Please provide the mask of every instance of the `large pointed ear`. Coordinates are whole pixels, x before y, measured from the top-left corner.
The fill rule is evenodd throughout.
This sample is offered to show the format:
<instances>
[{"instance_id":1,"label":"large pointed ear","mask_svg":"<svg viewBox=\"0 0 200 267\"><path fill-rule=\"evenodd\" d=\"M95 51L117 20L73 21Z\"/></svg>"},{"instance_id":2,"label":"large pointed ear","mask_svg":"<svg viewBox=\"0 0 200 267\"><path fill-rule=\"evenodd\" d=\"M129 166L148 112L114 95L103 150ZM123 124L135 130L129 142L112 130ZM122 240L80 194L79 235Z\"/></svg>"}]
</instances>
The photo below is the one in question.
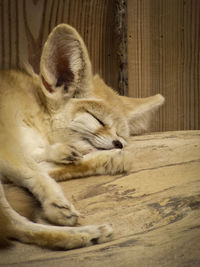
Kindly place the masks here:
<instances>
[{"instance_id":1,"label":"large pointed ear","mask_svg":"<svg viewBox=\"0 0 200 267\"><path fill-rule=\"evenodd\" d=\"M157 94L157 95L145 98L137 98L125 97L121 97L122 102L123 100L125 112L128 119L128 122L130 130L130 134L132 135L136 134L140 134L147 131L148 130L150 126L151 120L155 111L157 111L159 107L163 104L165 100L163 96L159 94Z\"/></svg>"},{"instance_id":2,"label":"large pointed ear","mask_svg":"<svg viewBox=\"0 0 200 267\"><path fill-rule=\"evenodd\" d=\"M87 50L84 43L82 39L75 29L70 26L66 24L61 24L55 27L49 36L43 48L40 64L40 73L43 85L45 94L51 97L54 93L55 94L60 91L67 97L84 97L89 95L91 90L92 84L92 76L91 65Z\"/></svg>"}]
</instances>

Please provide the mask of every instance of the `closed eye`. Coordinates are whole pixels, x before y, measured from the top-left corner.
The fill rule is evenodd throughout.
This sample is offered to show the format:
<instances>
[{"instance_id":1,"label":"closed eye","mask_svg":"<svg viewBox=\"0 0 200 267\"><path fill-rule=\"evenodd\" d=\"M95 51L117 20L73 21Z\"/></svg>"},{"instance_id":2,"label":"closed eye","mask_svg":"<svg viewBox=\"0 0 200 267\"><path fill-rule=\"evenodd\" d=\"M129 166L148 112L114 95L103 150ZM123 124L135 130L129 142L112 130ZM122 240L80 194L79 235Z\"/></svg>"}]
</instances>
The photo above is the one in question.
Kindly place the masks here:
<instances>
[{"instance_id":1,"label":"closed eye","mask_svg":"<svg viewBox=\"0 0 200 267\"><path fill-rule=\"evenodd\" d=\"M93 114L88 111L86 112L88 113L100 123L98 124L101 124L104 128L105 126L105 124L98 118Z\"/></svg>"}]
</instances>

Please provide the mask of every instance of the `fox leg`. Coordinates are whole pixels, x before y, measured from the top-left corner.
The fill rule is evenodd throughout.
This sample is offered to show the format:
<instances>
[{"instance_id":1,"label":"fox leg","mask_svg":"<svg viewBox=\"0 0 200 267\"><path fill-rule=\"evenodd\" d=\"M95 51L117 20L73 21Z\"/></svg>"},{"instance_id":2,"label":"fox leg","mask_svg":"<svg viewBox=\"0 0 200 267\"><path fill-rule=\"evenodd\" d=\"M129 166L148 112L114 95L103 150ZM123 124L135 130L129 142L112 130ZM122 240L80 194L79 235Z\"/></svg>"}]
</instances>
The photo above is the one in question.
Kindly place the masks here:
<instances>
[{"instance_id":1,"label":"fox leg","mask_svg":"<svg viewBox=\"0 0 200 267\"><path fill-rule=\"evenodd\" d=\"M129 171L131 166L132 160L128 151L117 149L112 149L114 150L98 151L92 152L82 157L82 159L71 164L66 164L56 168L49 172L49 175L57 181L61 181L70 179L75 178L88 176L95 175L99 175L108 174L112 175Z\"/></svg>"},{"instance_id":2,"label":"fox leg","mask_svg":"<svg viewBox=\"0 0 200 267\"><path fill-rule=\"evenodd\" d=\"M2 157L0 157L0 163L1 171L2 175L6 177L15 184L22 186L26 188L38 199L42 206L44 215L50 222L61 225L68 225L70 226L76 224L79 214L71 203L67 200L62 191L58 183L57 183L31 158L21 153L17 155L10 154L6 159L6 154ZM2 162L1 158L5 159Z\"/></svg>"},{"instance_id":3,"label":"fox leg","mask_svg":"<svg viewBox=\"0 0 200 267\"><path fill-rule=\"evenodd\" d=\"M22 242L26 243L30 243L51 248L58 249L69 249L92 245L93 244L105 242L111 239L112 233L112 228L108 225L94 225L79 227L64 227L45 225L34 223L29 221L24 217L15 212L6 200L2 186L0 182L0 229L5 229L5 226L3 222L3 218L6 218L7 223L6 226L6 230L3 237L0 238L16 239Z\"/></svg>"}]
</instances>

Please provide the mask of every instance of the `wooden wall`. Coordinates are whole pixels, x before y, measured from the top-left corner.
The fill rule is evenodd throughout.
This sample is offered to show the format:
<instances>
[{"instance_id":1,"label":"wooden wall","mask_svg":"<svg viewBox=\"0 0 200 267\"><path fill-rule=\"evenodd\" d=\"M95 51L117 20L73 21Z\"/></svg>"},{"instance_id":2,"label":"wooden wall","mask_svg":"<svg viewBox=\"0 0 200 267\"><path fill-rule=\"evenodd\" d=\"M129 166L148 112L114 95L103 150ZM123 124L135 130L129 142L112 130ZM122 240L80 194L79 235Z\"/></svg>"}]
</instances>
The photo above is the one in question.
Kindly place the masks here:
<instances>
[{"instance_id":1,"label":"wooden wall","mask_svg":"<svg viewBox=\"0 0 200 267\"><path fill-rule=\"evenodd\" d=\"M166 97L166 102L165 106L160 112L156 119L157 123L155 127L156 130L172 130L195 129L200 129L200 27L200 0L128 0L128 67L129 89L129 95L137 97L151 95L160 92Z\"/></svg>"},{"instance_id":2,"label":"wooden wall","mask_svg":"<svg viewBox=\"0 0 200 267\"><path fill-rule=\"evenodd\" d=\"M200 129L200 94L199 84L200 70L199 66L200 58L200 0L194 0L0 0L0 68L19 67L28 60L34 67L37 72L39 68L39 60L42 46L52 28L62 22L72 24L80 33L86 42L93 65L94 72L100 73L107 83L121 93L136 97L144 97L161 92L166 98L166 103L154 120L155 124L153 130L163 131L168 130ZM126 40L128 44L128 53L126 53ZM126 31L126 17L128 26L128 31ZM128 75L127 72L127 54L128 56ZM126 3L128 7L126 12Z\"/></svg>"}]
</instances>

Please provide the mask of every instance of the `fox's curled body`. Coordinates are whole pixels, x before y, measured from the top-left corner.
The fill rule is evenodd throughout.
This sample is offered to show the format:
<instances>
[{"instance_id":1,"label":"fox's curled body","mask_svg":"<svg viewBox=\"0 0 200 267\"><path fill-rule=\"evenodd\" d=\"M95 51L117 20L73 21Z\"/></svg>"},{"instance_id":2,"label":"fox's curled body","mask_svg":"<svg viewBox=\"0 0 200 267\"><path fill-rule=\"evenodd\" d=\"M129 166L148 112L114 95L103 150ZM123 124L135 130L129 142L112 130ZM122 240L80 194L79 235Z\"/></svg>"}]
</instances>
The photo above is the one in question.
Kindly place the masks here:
<instances>
[{"instance_id":1,"label":"fox's curled body","mask_svg":"<svg viewBox=\"0 0 200 267\"><path fill-rule=\"evenodd\" d=\"M74 207L66 198L57 182L63 180L91 175L112 174L128 171L132 162L128 153L122 149L126 145L127 139L130 135L142 132L147 129L152 111L157 109L164 101L163 97L159 95L143 99L135 99L117 95L112 89L105 85L99 76L92 76L91 65L84 43L76 31L68 25L62 24L54 29L44 46L41 59L40 75L37 75L30 70L25 72L11 70L0 72L0 178L26 188L34 195L41 204L44 217L50 222L64 227L34 223L21 216L13 210L5 197L2 184L0 184L0 241L4 246L9 238L17 239L23 242L36 244L53 248L69 249L107 241L111 238L112 232L110 225L94 225L78 227L72 227L77 221L79 214Z\"/></svg>"}]
</instances>

